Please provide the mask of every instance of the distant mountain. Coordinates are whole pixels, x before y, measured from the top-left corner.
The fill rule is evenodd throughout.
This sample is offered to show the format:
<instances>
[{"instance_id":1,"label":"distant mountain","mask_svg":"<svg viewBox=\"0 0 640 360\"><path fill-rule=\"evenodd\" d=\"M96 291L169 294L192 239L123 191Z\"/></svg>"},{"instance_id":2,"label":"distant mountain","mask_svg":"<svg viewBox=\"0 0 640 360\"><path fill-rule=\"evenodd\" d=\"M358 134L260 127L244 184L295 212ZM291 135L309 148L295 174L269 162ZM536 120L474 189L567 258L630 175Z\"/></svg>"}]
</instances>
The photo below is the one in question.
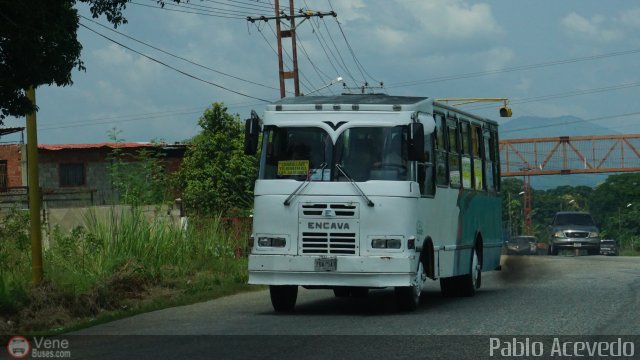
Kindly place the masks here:
<instances>
[{"instance_id":1,"label":"distant mountain","mask_svg":"<svg viewBox=\"0 0 640 360\"><path fill-rule=\"evenodd\" d=\"M620 133L605 127L585 121L577 117L571 116L565 116L549 118L530 116L522 116L511 120L499 126L499 133L500 139L535 138L549 137L568 136L611 135ZM583 185L593 187L605 180L610 174L607 173L603 174L583 174L531 176L531 186L536 189L545 190L565 185L576 186Z\"/></svg>"},{"instance_id":2,"label":"distant mountain","mask_svg":"<svg viewBox=\"0 0 640 360\"><path fill-rule=\"evenodd\" d=\"M584 120L573 116L565 116L550 118L527 116L522 116L511 120L499 126L500 139L531 138L546 137L569 136L608 135L620 133L610 129Z\"/></svg>"}]
</instances>

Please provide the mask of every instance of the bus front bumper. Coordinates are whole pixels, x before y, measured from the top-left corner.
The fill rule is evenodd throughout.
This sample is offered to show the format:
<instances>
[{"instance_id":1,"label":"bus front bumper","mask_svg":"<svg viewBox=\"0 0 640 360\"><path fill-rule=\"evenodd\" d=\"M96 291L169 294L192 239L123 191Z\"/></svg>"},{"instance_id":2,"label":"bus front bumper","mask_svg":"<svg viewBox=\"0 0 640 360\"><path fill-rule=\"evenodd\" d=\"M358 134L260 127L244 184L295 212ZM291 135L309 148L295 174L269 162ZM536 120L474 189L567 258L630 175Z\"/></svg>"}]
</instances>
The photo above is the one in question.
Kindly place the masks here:
<instances>
[{"instance_id":1,"label":"bus front bumper","mask_svg":"<svg viewBox=\"0 0 640 360\"><path fill-rule=\"evenodd\" d=\"M337 256L336 270L318 272L315 268L315 262L320 256L268 255L249 255L249 284L274 285L290 285L328 287L335 286L384 287L410 286L412 279L415 275L415 256L401 257L378 256L374 257L346 256Z\"/></svg>"}]
</instances>

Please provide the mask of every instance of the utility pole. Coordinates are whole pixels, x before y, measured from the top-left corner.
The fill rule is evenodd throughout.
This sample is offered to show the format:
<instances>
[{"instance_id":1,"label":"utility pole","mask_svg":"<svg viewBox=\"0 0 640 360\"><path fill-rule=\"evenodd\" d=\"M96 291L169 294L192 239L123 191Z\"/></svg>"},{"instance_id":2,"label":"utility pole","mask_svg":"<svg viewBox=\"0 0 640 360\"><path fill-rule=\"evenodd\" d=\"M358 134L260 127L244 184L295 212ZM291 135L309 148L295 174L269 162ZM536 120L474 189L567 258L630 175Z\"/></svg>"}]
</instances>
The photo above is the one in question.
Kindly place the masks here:
<instances>
[{"instance_id":1,"label":"utility pole","mask_svg":"<svg viewBox=\"0 0 640 360\"><path fill-rule=\"evenodd\" d=\"M28 181L28 193L29 201L30 223L31 253L32 257L32 281L33 285L37 285L42 281L43 277L42 248L42 239L40 215L40 193L38 167L38 157L37 134L36 115L35 111L27 115L26 125L27 131L27 159ZM36 105L35 90L33 87L29 87L26 91L27 96L32 104Z\"/></svg>"},{"instance_id":2,"label":"utility pole","mask_svg":"<svg viewBox=\"0 0 640 360\"><path fill-rule=\"evenodd\" d=\"M275 0L274 5L275 16L271 17L263 16L251 17L247 17L247 21L251 22L260 21L276 20L276 33L279 71L280 93L281 98L286 97L285 79L293 79L294 83L294 92L295 96L300 96L298 63L297 60L296 35L296 27L295 18L304 18L298 25L311 17L338 16L334 11L328 12L314 12L309 10L305 11L300 10L299 14L295 14L294 9L294 0L289 0L289 14L287 15L284 11L280 11L280 0ZM293 71L284 71L283 49L282 38L291 38L291 50L293 65ZM289 21L288 30L283 30L282 27L287 25L283 23L282 19Z\"/></svg>"},{"instance_id":3,"label":"utility pole","mask_svg":"<svg viewBox=\"0 0 640 360\"><path fill-rule=\"evenodd\" d=\"M525 235L532 235L532 221L531 216L532 208L531 197L532 197L530 181L530 176L526 174L523 178L523 206L524 228L523 230Z\"/></svg>"}]
</instances>

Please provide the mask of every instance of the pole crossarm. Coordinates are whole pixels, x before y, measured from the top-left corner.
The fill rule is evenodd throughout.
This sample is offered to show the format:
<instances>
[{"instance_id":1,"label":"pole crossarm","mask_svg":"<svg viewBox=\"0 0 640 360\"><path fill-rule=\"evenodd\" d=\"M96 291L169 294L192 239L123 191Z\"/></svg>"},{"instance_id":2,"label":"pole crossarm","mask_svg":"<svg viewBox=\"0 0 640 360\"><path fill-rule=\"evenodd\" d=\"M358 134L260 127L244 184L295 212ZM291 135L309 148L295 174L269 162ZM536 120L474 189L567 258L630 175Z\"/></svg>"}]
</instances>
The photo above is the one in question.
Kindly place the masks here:
<instances>
[{"instance_id":1,"label":"pole crossarm","mask_svg":"<svg viewBox=\"0 0 640 360\"><path fill-rule=\"evenodd\" d=\"M501 173L503 177L537 175L577 174L582 173L634 172L640 170L640 134L625 134L623 135L576 136L567 136L540 138L529 138L505 140L501 140L499 146L501 161Z\"/></svg>"},{"instance_id":2,"label":"pole crossarm","mask_svg":"<svg viewBox=\"0 0 640 360\"><path fill-rule=\"evenodd\" d=\"M247 16L246 20L252 23L256 21L264 21L266 22L270 20L289 20L292 18L304 18L308 19L312 17L321 17L328 16L337 17L337 13L333 11L326 12L316 11L308 11L300 10L298 15L288 15L283 12L276 16Z\"/></svg>"}]
</instances>

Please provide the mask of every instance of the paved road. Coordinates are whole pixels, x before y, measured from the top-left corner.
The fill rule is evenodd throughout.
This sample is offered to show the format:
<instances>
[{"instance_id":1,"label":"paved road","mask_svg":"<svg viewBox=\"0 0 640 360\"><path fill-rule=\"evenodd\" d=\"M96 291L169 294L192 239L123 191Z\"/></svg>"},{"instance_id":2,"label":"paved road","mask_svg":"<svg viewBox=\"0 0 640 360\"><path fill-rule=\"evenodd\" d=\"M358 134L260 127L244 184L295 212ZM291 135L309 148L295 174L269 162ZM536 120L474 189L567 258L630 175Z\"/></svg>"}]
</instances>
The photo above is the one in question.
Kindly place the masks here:
<instances>
[{"instance_id":1,"label":"paved road","mask_svg":"<svg viewBox=\"0 0 640 360\"><path fill-rule=\"evenodd\" d=\"M375 356L376 347L388 349L387 342L398 356L424 351L425 347L411 348L424 335L640 335L640 257L566 256L504 257L504 271L483 274L483 288L472 298L442 298L436 281L426 285L418 311L411 313L397 312L393 290L374 290L364 299L335 298L330 290L300 290L296 311L290 314L275 314L271 307L268 291L245 293L203 303L148 313L79 331L76 335L253 335L224 337L182 337L177 341L175 336L145 337L89 337L93 352L137 346L136 358L161 354L179 343L185 343L183 349L194 350L191 356L203 353L201 348L215 345L229 357L248 351L245 355L256 357L256 346L267 353L257 352L268 358L284 352L290 356L324 358L317 350L330 348L341 353L340 345L346 346L344 335L400 335L404 336L349 337L348 345L362 341L357 352L365 357ZM446 351L455 337L440 337L438 341L430 341L430 351ZM464 337L465 342L487 342L486 336ZM300 337L258 335L314 335ZM145 346L135 345L143 341ZM84 345L82 353L89 348ZM640 354L640 341L637 345Z\"/></svg>"}]
</instances>

